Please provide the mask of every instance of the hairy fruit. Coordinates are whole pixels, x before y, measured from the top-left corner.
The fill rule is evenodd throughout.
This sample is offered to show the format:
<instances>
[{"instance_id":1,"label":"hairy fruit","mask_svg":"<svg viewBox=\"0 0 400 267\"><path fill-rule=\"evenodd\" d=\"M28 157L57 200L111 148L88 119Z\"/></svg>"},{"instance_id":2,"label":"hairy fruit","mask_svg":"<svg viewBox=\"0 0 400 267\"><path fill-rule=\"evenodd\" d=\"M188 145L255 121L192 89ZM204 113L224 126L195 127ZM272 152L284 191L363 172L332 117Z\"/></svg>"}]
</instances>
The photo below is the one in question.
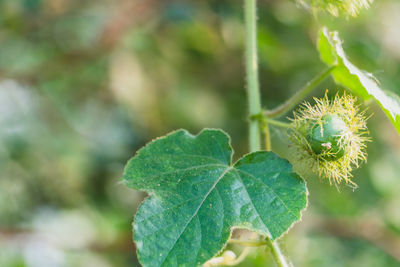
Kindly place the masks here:
<instances>
[{"instance_id":1,"label":"hairy fruit","mask_svg":"<svg viewBox=\"0 0 400 267\"><path fill-rule=\"evenodd\" d=\"M334 160L340 158L344 156L344 148L340 146L339 142L341 137L348 129L344 121L338 115L334 114L327 114L322 117L320 122L317 122L313 125L311 125L310 133L307 137L308 141L310 142L311 148L315 154L320 155L324 155L326 160Z\"/></svg>"},{"instance_id":2,"label":"hairy fruit","mask_svg":"<svg viewBox=\"0 0 400 267\"><path fill-rule=\"evenodd\" d=\"M297 0L298 3L311 9L315 12L322 10L329 12L333 16L338 16L341 14L345 14L346 16L350 16L355 17L359 14L361 9L368 9L373 2L373 0Z\"/></svg>"},{"instance_id":3,"label":"hairy fruit","mask_svg":"<svg viewBox=\"0 0 400 267\"><path fill-rule=\"evenodd\" d=\"M366 143L370 139L365 135L368 133L364 113L360 112L356 104L356 100L353 96L344 94L343 96L336 95L333 100L329 100L327 95L321 99L314 98L316 104L312 105L307 102L302 105L294 114L289 137L301 156L308 169L310 168L322 178L327 178L332 183L338 184L343 181L347 183L355 186L355 184L351 179L351 172L353 168L357 168L361 162L366 160Z\"/></svg>"}]
</instances>

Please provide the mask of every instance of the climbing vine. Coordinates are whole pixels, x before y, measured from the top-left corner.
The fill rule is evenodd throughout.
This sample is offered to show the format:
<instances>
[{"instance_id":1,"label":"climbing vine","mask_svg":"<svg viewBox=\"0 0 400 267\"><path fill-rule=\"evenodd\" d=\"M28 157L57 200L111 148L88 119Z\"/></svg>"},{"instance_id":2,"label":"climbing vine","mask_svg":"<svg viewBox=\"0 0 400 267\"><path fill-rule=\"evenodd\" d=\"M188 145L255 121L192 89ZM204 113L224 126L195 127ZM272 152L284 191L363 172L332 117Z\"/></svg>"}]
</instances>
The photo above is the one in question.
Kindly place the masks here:
<instances>
[{"instance_id":1,"label":"climbing vine","mask_svg":"<svg viewBox=\"0 0 400 267\"><path fill-rule=\"evenodd\" d=\"M178 130L154 140L138 151L126 166L123 178L128 187L147 192L149 196L140 206L135 216L133 230L139 260L143 266L199 266L236 265L246 256L246 248L238 258L232 251L223 251L228 243L240 244L245 247L266 246L279 266L290 266L290 260L283 255L276 240L289 231L293 224L299 221L307 205L308 193L305 180L309 177L302 177L293 170L292 164L300 163L312 170L322 179L327 179L339 188L344 183L355 187L356 183L352 179L352 169L359 167L367 158L365 148L370 140L366 123L368 115L359 108L360 101L374 99L400 133L400 101L382 90L372 75L358 68L346 57L339 34L324 27L320 30L317 46L322 60L328 67L281 105L272 109L267 108L261 103L258 74L257 43L257 0L244 0L246 84L249 112L249 154L244 155L234 163L232 159L233 151L229 135L220 129L205 129L195 135L185 130ZM321 1L298 1L315 14L323 9L334 15L356 16L362 9L370 6L372 0ZM304 103L297 108L292 119L285 121L276 119L295 107L325 79L332 76L336 83L348 89L348 93L339 94L331 99L327 93L323 99L315 99L315 103ZM270 126L279 127L282 133L288 135L291 145L296 148L297 162L290 162L271 151ZM231 234L234 228L247 229L255 233L252 240L232 239Z\"/></svg>"}]
</instances>

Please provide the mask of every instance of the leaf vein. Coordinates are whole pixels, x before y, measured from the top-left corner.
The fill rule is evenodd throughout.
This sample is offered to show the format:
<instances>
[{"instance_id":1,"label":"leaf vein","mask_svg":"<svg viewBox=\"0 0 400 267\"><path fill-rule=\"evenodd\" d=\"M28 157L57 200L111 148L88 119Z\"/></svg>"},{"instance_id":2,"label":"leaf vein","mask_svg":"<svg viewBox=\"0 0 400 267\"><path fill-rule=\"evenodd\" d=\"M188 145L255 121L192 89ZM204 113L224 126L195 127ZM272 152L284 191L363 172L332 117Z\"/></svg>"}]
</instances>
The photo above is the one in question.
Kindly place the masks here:
<instances>
[{"instance_id":1,"label":"leaf vein","mask_svg":"<svg viewBox=\"0 0 400 267\"><path fill-rule=\"evenodd\" d=\"M250 173L247 172L240 169L234 169L245 174L253 178L253 179L257 180L266 186L278 199L285 207L290 213L291 214L297 219L298 219L298 215L297 217L294 212L290 209L280 197L270 186L260 179Z\"/></svg>"},{"instance_id":2,"label":"leaf vein","mask_svg":"<svg viewBox=\"0 0 400 267\"><path fill-rule=\"evenodd\" d=\"M205 201L209 195L214 189L218 183L233 167L231 166L229 166L217 179L210 189L209 190L205 195L202 201L201 201L191 217L190 217L188 221L184 226L182 231L181 231L164 258L161 262L160 265L162 265L168 257L175 245L187 228L187 227L193 219L197 214L199 210L202 206Z\"/></svg>"}]
</instances>

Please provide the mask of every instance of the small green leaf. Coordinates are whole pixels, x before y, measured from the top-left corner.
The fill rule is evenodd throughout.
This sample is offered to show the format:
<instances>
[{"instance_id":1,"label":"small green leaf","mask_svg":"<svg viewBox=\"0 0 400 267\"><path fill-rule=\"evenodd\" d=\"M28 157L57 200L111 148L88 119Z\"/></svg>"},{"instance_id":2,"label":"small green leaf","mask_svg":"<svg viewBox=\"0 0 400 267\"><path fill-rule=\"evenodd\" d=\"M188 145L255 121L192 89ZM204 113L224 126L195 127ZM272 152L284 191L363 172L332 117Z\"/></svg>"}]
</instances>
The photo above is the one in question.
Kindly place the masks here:
<instances>
[{"instance_id":1,"label":"small green leaf","mask_svg":"<svg viewBox=\"0 0 400 267\"><path fill-rule=\"evenodd\" d=\"M134 220L133 230L139 259L143 266L195 266L200 265L220 252L224 247L231 234L232 227L245 228L276 239L289 229L293 223L300 219L302 210L306 207L307 193L305 182L293 171L290 163L271 152L260 151L245 156L232 165L231 160L233 152L230 143L229 136L222 131L208 129L195 136L184 130L178 130L164 137L155 140L144 147L127 164L124 175L127 186L148 192L150 196L140 206Z\"/></svg>"},{"instance_id":2,"label":"small green leaf","mask_svg":"<svg viewBox=\"0 0 400 267\"><path fill-rule=\"evenodd\" d=\"M328 65L338 65L332 72L333 77L337 83L342 85L361 97L365 100L367 100L373 97L392 122L400 135L400 98L392 92L387 92L381 89L372 74L358 68L349 61L343 49L341 40L339 37L338 32L329 32L327 28L325 27L321 30L318 42L318 47L322 61Z\"/></svg>"}]
</instances>

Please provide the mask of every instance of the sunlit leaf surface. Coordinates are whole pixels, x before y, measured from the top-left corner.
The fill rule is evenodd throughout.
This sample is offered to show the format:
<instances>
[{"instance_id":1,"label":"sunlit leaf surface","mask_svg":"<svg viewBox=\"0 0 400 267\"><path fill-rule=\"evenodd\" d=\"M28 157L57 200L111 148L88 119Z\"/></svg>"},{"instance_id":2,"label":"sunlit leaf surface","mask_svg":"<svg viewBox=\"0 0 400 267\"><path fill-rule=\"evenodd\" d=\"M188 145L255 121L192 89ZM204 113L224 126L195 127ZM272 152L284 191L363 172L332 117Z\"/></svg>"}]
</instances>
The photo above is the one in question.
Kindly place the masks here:
<instances>
[{"instance_id":1,"label":"sunlit leaf surface","mask_svg":"<svg viewBox=\"0 0 400 267\"><path fill-rule=\"evenodd\" d=\"M346 87L356 94L367 100L373 97L392 122L400 134L400 98L393 93L382 90L372 74L369 73L358 68L349 61L343 49L341 40L339 37L338 32L329 32L327 28L323 28L320 33L318 42L318 46L321 58L327 65L332 65L337 64L337 67L331 72L336 82Z\"/></svg>"},{"instance_id":2,"label":"sunlit leaf surface","mask_svg":"<svg viewBox=\"0 0 400 267\"><path fill-rule=\"evenodd\" d=\"M150 196L140 206L134 221L134 240L137 246L139 259L144 266L196 266L211 258L223 249L230 235L232 227L246 228L275 239L289 229L293 223L300 219L300 211L306 207L306 183L293 171L290 163L271 152L260 151L245 156L232 165L231 160L233 153L228 136L222 130L204 130L196 137L181 129L152 142L139 151L135 157L128 162L124 176L125 183L130 187L148 192Z\"/></svg>"}]
</instances>

